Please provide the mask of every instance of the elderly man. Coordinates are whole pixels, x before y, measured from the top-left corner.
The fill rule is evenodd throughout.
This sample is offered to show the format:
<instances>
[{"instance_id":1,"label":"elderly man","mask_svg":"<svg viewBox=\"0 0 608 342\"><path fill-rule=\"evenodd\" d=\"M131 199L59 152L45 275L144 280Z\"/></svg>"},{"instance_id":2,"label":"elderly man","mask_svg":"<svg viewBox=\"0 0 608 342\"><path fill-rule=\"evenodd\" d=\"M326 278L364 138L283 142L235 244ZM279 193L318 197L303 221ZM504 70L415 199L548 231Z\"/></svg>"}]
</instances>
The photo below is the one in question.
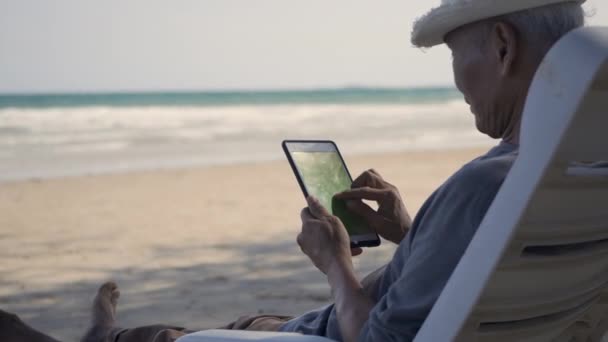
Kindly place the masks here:
<instances>
[{"instance_id":1,"label":"elderly man","mask_svg":"<svg viewBox=\"0 0 608 342\"><path fill-rule=\"evenodd\" d=\"M552 45L569 31L584 25L583 1L553 0L444 0L442 4L415 22L412 40L416 46L425 47L446 43L452 52L455 82L474 114L478 131L502 141L487 153L464 166L430 196L412 223L396 188L385 180L375 170L369 170L356 179L351 190L336 196L348 200L350 209L364 216L380 235L399 246L388 265L361 283L354 274L348 236L340 220L330 214L313 198L308 199L308 207L301 211L302 230L297 240L302 250L320 271L327 275L335 303L295 318L264 316L242 318L224 328L237 329L293 331L347 341L411 341L424 321L474 234L517 155L520 121L529 86L541 61ZM159 326L125 329L115 328L114 315L118 294L116 285L109 283L102 286L94 303L93 326L83 340L94 342L109 341L129 342L144 341L170 341L184 334L185 329ZM378 201L379 208L376 212L363 203L362 199ZM43 341L42 337L32 333L30 341Z\"/></svg>"}]
</instances>

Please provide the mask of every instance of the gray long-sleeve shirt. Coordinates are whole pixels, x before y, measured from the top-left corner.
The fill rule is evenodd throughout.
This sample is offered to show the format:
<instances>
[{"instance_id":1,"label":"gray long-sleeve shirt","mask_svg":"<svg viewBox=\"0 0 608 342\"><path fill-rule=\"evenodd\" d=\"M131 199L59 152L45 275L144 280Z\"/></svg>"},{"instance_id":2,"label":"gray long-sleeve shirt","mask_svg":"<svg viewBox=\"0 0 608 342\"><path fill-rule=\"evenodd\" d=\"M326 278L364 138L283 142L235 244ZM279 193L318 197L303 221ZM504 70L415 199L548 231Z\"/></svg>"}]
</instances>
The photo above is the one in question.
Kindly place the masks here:
<instances>
[{"instance_id":1,"label":"gray long-sleeve shirt","mask_svg":"<svg viewBox=\"0 0 608 342\"><path fill-rule=\"evenodd\" d=\"M411 341L420 328L472 238L505 178L517 154L517 146L503 142L484 155L465 165L432 194L419 211L413 223L412 229L400 244L373 292L372 298L376 303L359 336L359 341ZM338 341L342 341L334 304L310 312L289 321L280 330L313 335L325 336Z\"/></svg>"}]
</instances>

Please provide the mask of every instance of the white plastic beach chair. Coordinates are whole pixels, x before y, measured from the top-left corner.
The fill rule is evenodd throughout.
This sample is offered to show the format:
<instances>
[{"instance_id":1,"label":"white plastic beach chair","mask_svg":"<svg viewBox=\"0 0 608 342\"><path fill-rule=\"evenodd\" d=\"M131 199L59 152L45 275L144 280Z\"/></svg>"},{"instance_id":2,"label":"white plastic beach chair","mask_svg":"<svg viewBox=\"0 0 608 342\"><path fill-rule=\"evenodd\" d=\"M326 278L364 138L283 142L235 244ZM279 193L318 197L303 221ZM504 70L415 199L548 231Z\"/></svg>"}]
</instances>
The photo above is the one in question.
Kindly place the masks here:
<instances>
[{"instance_id":1,"label":"white plastic beach chair","mask_svg":"<svg viewBox=\"0 0 608 342\"><path fill-rule=\"evenodd\" d=\"M531 86L523 117L519 155L477 232L415 339L421 341L599 341L608 328L608 168L594 167L591 162L608 161L608 28L581 28L567 35L554 46L539 69ZM304 342L329 341L318 337L213 330L184 336L178 342L227 341L293 341Z\"/></svg>"}]
</instances>

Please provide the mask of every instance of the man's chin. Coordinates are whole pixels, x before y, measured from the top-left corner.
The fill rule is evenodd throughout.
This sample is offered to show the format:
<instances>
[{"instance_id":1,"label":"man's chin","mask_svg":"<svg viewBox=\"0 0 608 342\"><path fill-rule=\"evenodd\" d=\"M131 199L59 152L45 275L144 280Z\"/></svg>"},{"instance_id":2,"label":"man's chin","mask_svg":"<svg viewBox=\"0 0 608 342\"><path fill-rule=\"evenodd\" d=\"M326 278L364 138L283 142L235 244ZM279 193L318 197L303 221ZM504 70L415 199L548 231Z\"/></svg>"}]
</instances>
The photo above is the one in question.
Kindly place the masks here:
<instances>
[{"instance_id":1,"label":"man's chin","mask_svg":"<svg viewBox=\"0 0 608 342\"><path fill-rule=\"evenodd\" d=\"M479 120L477 116L476 117L476 127L478 131L488 136L493 139L497 139L502 138L503 135L502 132L498 132L498 130L494 129L492 129Z\"/></svg>"}]
</instances>

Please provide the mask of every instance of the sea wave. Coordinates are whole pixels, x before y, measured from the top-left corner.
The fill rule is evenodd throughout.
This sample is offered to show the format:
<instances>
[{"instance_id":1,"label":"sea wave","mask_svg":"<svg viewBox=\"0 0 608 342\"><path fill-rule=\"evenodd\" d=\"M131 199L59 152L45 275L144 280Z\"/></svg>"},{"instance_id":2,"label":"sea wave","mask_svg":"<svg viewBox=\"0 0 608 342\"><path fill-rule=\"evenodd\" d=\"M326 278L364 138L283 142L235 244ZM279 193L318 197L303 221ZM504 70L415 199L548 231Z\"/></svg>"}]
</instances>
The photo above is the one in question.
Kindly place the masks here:
<instances>
[{"instance_id":1,"label":"sea wave","mask_svg":"<svg viewBox=\"0 0 608 342\"><path fill-rule=\"evenodd\" d=\"M104 172L119 168L154 168L174 165L205 164L252 161L282 158L279 144L282 139L335 139L346 154L405 150L487 145L490 141L475 131L473 118L467 105L461 99L440 103L398 104L299 104L277 105L198 106L96 107L6 108L0 110L0 179L12 179L32 176L43 177L56 174L71 173Z\"/></svg>"}]
</instances>

